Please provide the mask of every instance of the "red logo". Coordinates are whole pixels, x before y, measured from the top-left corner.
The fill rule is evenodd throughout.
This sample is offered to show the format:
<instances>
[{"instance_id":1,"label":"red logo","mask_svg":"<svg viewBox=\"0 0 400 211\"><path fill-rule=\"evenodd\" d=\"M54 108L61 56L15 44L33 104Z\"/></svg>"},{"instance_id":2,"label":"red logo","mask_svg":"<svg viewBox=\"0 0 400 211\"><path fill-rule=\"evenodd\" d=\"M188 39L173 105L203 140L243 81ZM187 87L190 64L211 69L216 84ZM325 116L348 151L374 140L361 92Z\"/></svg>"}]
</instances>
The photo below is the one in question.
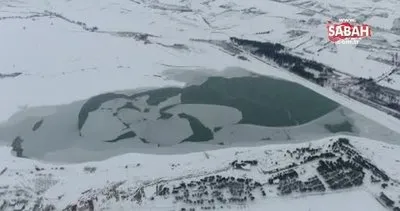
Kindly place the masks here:
<instances>
[{"instance_id":1,"label":"red logo","mask_svg":"<svg viewBox=\"0 0 400 211\"><path fill-rule=\"evenodd\" d=\"M363 38L370 37L371 37L372 33L371 27L367 24L363 24L351 23L350 21L342 22L335 23L329 20L326 26L328 31L328 39L332 42L336 42L344 40L359 40Z\"/></svg>"}]
</instances>

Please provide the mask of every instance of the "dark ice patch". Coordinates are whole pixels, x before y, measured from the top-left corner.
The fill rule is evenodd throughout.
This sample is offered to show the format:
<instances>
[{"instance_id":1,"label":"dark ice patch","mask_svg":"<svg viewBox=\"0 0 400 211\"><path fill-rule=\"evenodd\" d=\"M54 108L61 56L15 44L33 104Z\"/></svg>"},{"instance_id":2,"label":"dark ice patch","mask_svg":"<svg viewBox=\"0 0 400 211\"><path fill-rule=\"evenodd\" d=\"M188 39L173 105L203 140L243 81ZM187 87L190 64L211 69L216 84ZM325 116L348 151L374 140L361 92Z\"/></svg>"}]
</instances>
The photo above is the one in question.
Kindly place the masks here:
<instances>
[{"instance_id":1,"label":"dark ice patch","mask_svg":"<svg viewBox=\"0 0 400 211\"><path fill-rule=\"evenodd\" d=\"M274 79L268 77L260 76L258 77L247 77L233 78L211 77L204 83L198 86L191 86L184 89L181 95L181 100L182 104L206 104L226 106L235 108L242 112L243 119L238 123L245 124L250 124L264 126L280 127L285 126L292 126L306 123L322 116L336 108L339 104L299 84L287 81Z\"/></svg>"},{"instance_id":2,"label":"dark ice patch","mask_svg":"<svg viewBox=\"0 0 400 211\"><path fill-rule=\"evenodd\" d=\"M214 137L212 131L208 128L203 125L198 119L190 115L183 113L181 113L177 115L181 118L187 119L188 120L190 125L193 132L193 134L189 137L183 140L182 142L202 142L212 140Z\"/></svg>"},{"instance_id":3,"label":"dark ice patch","mask_svg":"<svg viewBox=\"0 0 400 211\"><path fill-rule=\"evenodd\" d=\"M35 131L39 129L42 125L44 120L42 119L38 121L33 125L33 126L32 130Z\"/></svg>"},{"instance_id":4,"label":"dark ice patch","mask_svg":"<svg viewBox=\"0 0 400 211\"><path fill-rule=\"evenodd\" d=\"M213 129L214 133L219 131L223 128L221 127L216 127Z\"/></svg>"},{"instance_id":5,"label":"dark ice patch","mask_svg":"<svg viewBox=\"0 0 400 211\"><path fill-rule=\"evenodd\" d=\"M130 132L127 132L121 135L114 139L105 141L106 142L117 142L117 141L129 138L133 138L136 137L136 133L132 131L128 131Z\"/></svg>"},{"instance_id":6,"label":"dark ice patch","mask_svg":"<svg viewBox=\"0 0 400 211\"><path fill-rule=\"evenodd\" d=\"M174 115L166 111L169 109L177 105L178 104L173 104L175 105L171 105L161 108L159 112L160 112L160 117L158 119L168 120L169 119Z\"/></svg>"},{"instance_id":7,"label":"dark ice patch","mask_svg":"<svg viewBox=\"0 0 400 211\"><path fill-rule=\"evenodd\" d=\"M353 126L350 122L346 120L347 121L341 122L343 123L333 124L325 124L324 126L328 131L332 133L345 132L354 132L353 127Z\"/></svg>"}]
</instances>

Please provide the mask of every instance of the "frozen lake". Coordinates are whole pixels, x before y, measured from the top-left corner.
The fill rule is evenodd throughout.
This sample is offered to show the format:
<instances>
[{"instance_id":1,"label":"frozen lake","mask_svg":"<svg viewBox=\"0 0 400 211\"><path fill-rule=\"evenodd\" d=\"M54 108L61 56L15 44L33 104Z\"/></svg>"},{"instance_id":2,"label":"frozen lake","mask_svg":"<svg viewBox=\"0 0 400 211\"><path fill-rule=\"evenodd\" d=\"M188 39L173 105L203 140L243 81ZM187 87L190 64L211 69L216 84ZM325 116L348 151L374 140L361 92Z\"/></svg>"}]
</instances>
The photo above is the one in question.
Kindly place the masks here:
<instances>
[{"instance_id":1,"label":"frozen lake","mask_svg":"<svg viewBox=\"0 0 400 211\"><path fill-rule=\"evenodd\" d=\"M341 105L311 90L296 83L264 76L257 75L238 69L232 69L218 76L210 72L168 70L165 74L172 80L186 82L187 86L139 90L128 90L98 95L83 101L78 101L66 105L31 108L16 114L6 123L0 126L0 138L9 146L18 135L24 140L21 146L26 157L55 162L79 162L104 159L117 155L132 152L166 154L183 153L235 146L246 146L282 143L295 143L318 139L337 134L343 134L364 137L396 144L400 138L399 134Z\"/></svg>"}]
</instances>

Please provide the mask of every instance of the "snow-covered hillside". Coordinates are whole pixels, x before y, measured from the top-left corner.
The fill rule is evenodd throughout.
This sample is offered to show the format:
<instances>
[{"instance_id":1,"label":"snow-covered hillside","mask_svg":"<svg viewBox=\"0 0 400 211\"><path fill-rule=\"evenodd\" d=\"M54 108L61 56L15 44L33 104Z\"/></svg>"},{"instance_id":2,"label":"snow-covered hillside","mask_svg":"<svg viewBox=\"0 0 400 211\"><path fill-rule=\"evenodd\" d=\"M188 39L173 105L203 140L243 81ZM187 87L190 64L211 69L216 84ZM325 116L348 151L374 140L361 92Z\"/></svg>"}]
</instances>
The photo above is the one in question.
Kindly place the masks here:
<instances>
[{"instance_id":1,"label":"snow-covered hillside","mask_svg":"<svg viewBox=\"0 0 400 211\"><path fill-rule=\"evenodd\" d=\"M50 164L12 156L7 148L1 147L0 180L0 206L1 210L164 210L234 210L264 210L268 208L278 211L297 210L305 211L322 209L332 211L348 210L361 211L383 211L399 205L400 147L366 139L346 136L327 138L302 144L276 145L248 148L234 148L179 155L160 155L126 154L103 161L72 165Z\"/></svg>"}]
</instances>

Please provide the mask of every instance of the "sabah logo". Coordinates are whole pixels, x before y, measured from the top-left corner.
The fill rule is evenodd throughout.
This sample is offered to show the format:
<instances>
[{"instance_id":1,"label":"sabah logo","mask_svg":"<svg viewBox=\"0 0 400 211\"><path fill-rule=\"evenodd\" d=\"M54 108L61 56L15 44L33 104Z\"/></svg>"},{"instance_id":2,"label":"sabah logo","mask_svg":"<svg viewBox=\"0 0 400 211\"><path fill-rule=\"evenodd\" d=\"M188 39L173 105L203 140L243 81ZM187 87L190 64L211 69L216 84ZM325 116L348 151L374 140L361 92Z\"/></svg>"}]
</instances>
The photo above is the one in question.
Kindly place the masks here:
<instances>
[{"instance_id":1,"label":"sabah logo","mask_svg":"<svg viewBox=\"0 0 400 211\"><path fill-rule=\"evenodd\" d=\"M358 44L359 41L364 38L371 37L372 33L372 31L371 27L367 24L359 24L353 19L339 19L339 21L338 22L328 21L327 25L326 25L328 33L328 38L331 42L339 44Z\"/></svg>"}]
</instances>

